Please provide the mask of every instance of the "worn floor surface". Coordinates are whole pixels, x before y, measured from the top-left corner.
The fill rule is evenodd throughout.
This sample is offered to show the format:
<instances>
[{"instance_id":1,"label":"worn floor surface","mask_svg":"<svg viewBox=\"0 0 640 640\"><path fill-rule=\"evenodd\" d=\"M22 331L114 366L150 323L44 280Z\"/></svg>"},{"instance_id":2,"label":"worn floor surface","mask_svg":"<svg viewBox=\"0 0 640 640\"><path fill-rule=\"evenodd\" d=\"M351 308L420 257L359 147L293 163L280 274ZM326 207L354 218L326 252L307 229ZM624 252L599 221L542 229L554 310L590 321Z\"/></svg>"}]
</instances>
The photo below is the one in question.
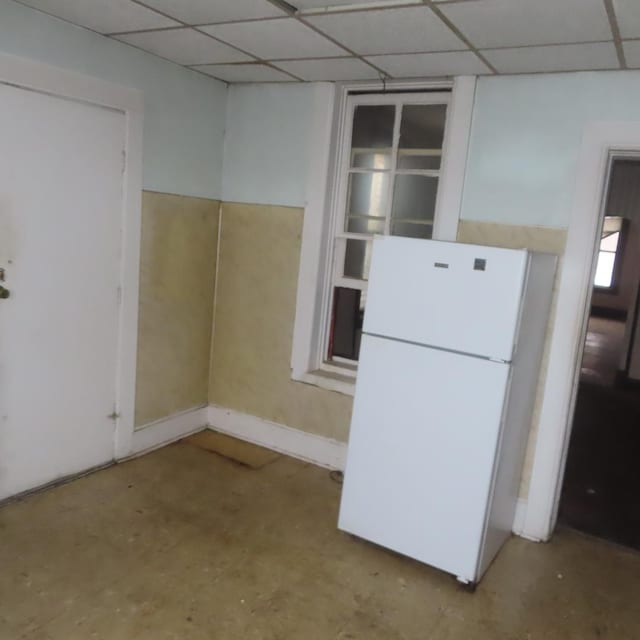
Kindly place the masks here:
<instances>
[{"instance_id":1,"label":"worn floor surface","mask_svg":"<svg viewBox=\"0 0 640 640\"><path fill-rule=\"evenodd\" d=\"M640 550L640 389L626 388L615 384L616 373L621 356L624 330L624 322L590 317L575 411L560 507L560 521L580 531Z\"/></svg>"},{"instance_id":2,"label":"worn floor surface","mask_svg":"<svg viewBox=\"0 0 640 640\"><path fill-rule=\"evenodd\" d=\"M461 589L452 577L339 532L335 529L340 489L325 470L283 457L257 471L191 445L181 443L1 508L0 513L0 638L41 640L108 639L160 640L165 639L302 639L567 640L640 639L640 555L568 532L559 532L550 544L539 545L515 538L509 542L473 595Z\"/></svg>"}]
</instances>

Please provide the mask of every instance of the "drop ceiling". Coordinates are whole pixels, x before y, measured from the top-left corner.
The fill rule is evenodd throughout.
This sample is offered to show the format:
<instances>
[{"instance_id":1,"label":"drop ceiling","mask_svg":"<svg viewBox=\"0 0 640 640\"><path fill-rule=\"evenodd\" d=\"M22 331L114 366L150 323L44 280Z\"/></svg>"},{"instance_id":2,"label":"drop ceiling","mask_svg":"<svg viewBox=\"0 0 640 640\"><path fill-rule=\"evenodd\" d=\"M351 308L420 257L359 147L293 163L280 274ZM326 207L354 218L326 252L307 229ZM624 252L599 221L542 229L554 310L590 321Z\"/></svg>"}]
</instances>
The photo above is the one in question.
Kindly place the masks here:
<instances>
[{"instance_id":1,"label":"drop ceiling","mask_svg":"<svg viewBox=\"0 0 640 640\"><path fill-rule=\"evenodd\" d=\"M287 0L50 0L19 0L24 4L226 82L334 81L385 78L402 78L640 68L640 0Z\"/></svg>"}]
</instances>

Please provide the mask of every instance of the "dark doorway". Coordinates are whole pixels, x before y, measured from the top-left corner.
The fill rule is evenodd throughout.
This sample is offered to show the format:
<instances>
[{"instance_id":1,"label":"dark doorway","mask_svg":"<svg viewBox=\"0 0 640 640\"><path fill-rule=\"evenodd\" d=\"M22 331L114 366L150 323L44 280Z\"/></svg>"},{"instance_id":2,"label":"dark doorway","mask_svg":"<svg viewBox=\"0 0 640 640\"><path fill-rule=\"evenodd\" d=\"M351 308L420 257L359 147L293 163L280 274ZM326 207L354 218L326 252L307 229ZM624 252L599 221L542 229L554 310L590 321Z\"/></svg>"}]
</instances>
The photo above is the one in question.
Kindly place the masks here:
<instances>
[{"instance_id":1,"label":"dark doorway","mask_svg":"<svg viewBox=\"0 0 640 640\"><path fill-rule=\"evenodd\" d=\"M560 505L559 520L572 528L640 550L640 329L638 316L640 277L640 160L616 160L612 168L600 243L597 249L597 264L593 294L566 469Z\"/></svg>"}]
</instances>

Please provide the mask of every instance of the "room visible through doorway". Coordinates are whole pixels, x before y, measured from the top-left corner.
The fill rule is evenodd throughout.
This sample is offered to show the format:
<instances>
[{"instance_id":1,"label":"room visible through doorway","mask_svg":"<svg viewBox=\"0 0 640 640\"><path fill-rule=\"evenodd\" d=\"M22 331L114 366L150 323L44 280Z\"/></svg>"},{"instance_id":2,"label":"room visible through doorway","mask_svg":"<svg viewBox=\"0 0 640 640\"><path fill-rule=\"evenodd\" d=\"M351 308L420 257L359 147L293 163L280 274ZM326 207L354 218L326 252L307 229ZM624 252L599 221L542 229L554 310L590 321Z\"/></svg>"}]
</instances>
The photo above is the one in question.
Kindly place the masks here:
<instances>
[{"instance_id":1,"label":"room visible through doorway","mask_svg":"<svg viewBox=\"0 0 640 640\"><path fill-rule=\"evenodd\" d=\"M638 313L640 280L640 160L619 159L613 162L597 254L592 298L580 374L572 432L559 512L559 522L583 532L640 550L640 395L640 317Z\"/></svg>"}]
</instances>

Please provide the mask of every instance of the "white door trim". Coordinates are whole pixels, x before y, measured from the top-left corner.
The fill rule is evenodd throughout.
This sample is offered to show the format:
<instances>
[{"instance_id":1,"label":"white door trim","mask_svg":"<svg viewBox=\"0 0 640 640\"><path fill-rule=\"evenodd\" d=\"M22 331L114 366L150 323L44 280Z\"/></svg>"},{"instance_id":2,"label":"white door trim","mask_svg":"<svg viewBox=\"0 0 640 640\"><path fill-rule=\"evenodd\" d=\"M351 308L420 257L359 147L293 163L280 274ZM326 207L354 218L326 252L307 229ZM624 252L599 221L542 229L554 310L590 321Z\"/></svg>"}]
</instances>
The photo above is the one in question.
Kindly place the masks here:
<instances>
[{"instance_id":1,"label":"white door trim","mask_svg":"<svg viewBox=\"0 0 640 640\"><path fill-rule=\"evenodd\" d=\"M122 86L81 74L12 55L0 54L0 83L122 111L126 119L125 157L123 161L122 235L121 293L120 324L116 381L116 423L114 447L114 458L126 456L131 452L134 422L135 388L137 344L139 264L141 215L142 169L142 130L143 108L142 93L138 90Z\"/></svg>"},{"instance_id":2,"label":"white door trim","mask_svg":"<svg viewBox=\"0 0 640 640\"><path fill-rule=\"evenodd\" d=\"M522 529L525 537L538 540L547 540L553 532L555 526L572 422L587 323L587 306L590 302L595 264L594 256L608 180L610 164L614 157L640 153L640 122L594 122L585 129L577 167L575 191L559 285L556 314L550 350L550 355L541 411L526 513Z\"/></svg>"}]
</instances>

